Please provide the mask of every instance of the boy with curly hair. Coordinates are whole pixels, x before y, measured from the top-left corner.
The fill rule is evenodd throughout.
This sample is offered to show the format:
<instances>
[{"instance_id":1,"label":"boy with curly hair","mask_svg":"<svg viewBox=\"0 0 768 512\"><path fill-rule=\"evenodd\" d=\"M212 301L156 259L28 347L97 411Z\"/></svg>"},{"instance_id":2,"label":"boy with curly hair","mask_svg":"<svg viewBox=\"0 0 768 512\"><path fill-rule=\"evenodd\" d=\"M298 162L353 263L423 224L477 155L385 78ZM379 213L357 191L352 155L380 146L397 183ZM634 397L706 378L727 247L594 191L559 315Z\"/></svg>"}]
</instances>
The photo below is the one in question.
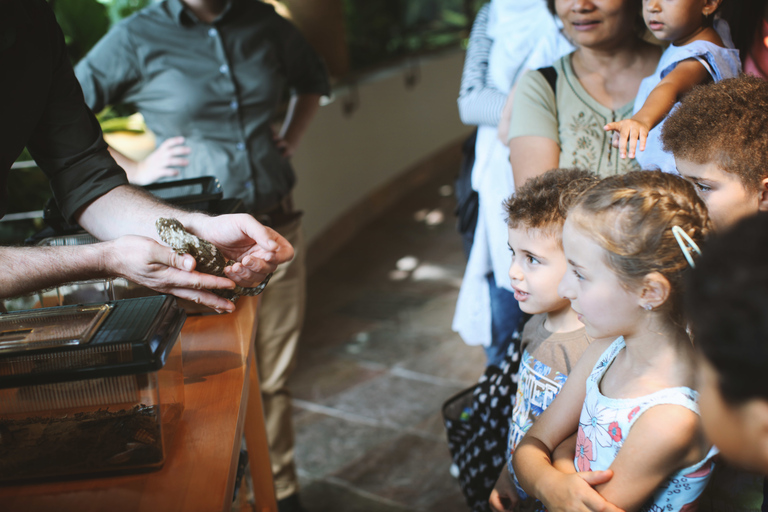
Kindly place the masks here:
<instances>
[{"instance_id":1,"label":"boy with curly hair","mask_svg":"<svg viewBox=\"0 0 768 512\"><path fill-rule=\"evenodd\" d=\"M520 367L518 373L518 387L510 424L507 458L508 462L498 480L489 500L492 510L501 511L515 509L520 511L541 510L541 503L515 488L511 466L512 456L517 445L538 416L549 406L562 387L571 369L591 341L569 301L558 294L558 286L568 268L562 244L562 230L569 207L581 193L599 181L596 175L580 169L554 169L529 180L504 204L508 219L508 242L512 257L509 273L511 284L522 311L534 316L526 323L522 334ZM564 451L566 462L572 467L574 445Z\"/></svg>"},{"instance_id":2,"label":"boy with curly hair","mask_svg":"<svg viewBox=\"0 0 768 512\"><path fill-rule=\"evenodd\" d=\"M707 206L716 229L721 230L734 224L740 219L768 209L768 82L748 75L741 76L694 88L665 121L661 136L665 151L671 152L674 156L678 172L693 183Z\"/></svg>"}]
</instances>

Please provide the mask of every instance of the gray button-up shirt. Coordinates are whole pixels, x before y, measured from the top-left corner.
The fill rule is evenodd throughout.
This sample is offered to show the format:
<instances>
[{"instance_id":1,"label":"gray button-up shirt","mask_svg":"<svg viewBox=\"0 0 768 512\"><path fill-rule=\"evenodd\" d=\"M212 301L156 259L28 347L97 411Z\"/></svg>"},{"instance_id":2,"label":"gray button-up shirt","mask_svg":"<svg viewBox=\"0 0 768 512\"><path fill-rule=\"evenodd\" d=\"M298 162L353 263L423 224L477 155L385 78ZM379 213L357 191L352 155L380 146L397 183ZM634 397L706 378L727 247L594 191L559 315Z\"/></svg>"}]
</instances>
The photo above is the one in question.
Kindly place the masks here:
<instances>
[{"instance_id":1,"label":"gray button-up shirt","mask_svg":"<svg viewBox=\"0 0 768 512\"><path fill-rule=\"evenodd\" d=\"M287 87L297 94L329 94L329 84L323 63L294 26L274 12L273 6L254 0L232 0L225 12L210 25L201 22L178 0L167 0L149 7L116 25L75 68L82 86L86 102L96 112L108 105L121 102L134 104L143 115L148 127L158 136L158 143L167 138L182 135L191 149L189 166L180 169L180 178L214 175L221 181L226 197L239 197L253 211L267 211L274 207L294 187L295 175L288 160L282 157L272 141L271 124Z\"/></svg>"}]
</instances>

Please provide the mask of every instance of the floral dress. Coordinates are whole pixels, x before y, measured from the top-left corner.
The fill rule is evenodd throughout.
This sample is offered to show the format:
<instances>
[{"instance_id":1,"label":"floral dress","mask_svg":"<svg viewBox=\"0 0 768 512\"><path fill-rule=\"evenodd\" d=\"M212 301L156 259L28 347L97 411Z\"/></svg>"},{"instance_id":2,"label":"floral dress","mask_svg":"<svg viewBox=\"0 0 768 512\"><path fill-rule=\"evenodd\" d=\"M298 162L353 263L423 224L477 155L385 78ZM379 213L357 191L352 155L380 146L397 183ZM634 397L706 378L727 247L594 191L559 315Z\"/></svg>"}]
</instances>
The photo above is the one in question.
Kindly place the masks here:
<instances>
[{"instance_id":1,"label":"floral dress","mask_svg":"<svg viewBox=\"0 0 768 512\"><path fill-rule=\"evenodd\" d=\"M604 396L600 391L599 384L606 370L625 345L623 337L619 337L603 354L596 364L586 382L586 397L579 421L576 452L574 462L578 472L604 470L610 467L635 421L646 411L655 405L674 404L685 407L699 415L697 403L698 392L686 387L668 388L642 397L627 399L615 399ZM696 501L706 487L714 467L712 459L718 452L714 446L703 460L670 476L657 490L640 511L647 512L677 511L684 512L696 510Z\"/></svg>"}]
</instances>

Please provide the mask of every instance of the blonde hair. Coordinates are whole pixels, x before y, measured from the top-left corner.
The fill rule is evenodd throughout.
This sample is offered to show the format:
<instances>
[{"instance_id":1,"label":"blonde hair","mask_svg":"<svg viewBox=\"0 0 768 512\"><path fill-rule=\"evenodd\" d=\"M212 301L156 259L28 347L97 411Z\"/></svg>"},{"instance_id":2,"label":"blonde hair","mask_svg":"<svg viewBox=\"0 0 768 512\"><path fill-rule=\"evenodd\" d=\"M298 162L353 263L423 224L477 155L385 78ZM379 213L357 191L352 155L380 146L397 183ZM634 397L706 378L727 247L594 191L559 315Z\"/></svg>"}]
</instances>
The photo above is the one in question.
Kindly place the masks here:
<instances>
[{"instance_id":1,"label":"blonde hair","mask_svg":"<svg viewBox=\"0 0 768 512\"><path fill-rule=\"evenodd\" d=\"M671 288L670 297L662 307L669 313L671 320L680 326L684 325L682 314L682 296L683 278L689 264L672 231L672 226L679 226L696 244L701 245L711 228L706 206L690 183L678 176L657 171L636 171L605 178L580 196L568 216L577 227L606 251L606 263L627 286L636 286L650 273L657 272L666 278Z\"/></svg>"}]
</instances>

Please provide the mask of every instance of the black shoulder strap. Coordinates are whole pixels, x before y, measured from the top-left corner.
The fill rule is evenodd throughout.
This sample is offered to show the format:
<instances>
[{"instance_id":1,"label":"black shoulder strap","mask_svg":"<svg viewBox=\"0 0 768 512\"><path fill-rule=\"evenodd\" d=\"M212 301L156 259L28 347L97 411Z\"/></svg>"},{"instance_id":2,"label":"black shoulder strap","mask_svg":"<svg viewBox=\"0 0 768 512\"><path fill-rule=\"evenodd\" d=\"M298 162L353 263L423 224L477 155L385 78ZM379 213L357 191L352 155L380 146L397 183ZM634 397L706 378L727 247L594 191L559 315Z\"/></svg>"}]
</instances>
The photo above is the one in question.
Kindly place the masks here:
<instances>
[{"instance_id":1,"label":"black shoulder strap","mask_svg":"<svg viewBox=\"0 0 768 512\"><path fill-rule=\"evenodd\" d=\"M557 70L552 66L547 67L539 68L537 71L541 73L544 77L550 86L556 97L556 92Z\"/></svg>"}]
</instances>

